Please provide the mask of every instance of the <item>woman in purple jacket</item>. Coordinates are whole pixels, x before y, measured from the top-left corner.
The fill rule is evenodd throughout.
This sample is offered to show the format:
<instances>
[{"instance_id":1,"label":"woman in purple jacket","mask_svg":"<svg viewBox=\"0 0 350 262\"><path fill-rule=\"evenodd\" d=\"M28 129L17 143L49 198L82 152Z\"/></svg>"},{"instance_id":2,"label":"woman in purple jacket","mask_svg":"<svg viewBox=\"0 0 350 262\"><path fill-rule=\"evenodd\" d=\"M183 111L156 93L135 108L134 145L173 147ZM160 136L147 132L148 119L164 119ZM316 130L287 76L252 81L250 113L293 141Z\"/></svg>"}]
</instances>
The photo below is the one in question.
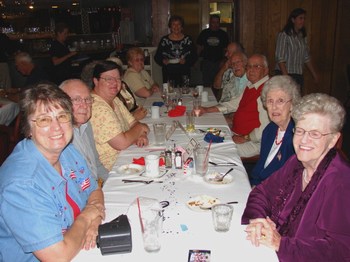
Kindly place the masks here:
<instances>
[{"instance_id":1,"label":"woman in purple jacket","mask_svg":"<svg viewBox=\"0 0 350 262\"><path fill-rule=\"evenodd\" d=\"M295 127L293 143L296 154L289 159L284 166L267 179L253 189L249 196L246 208L242 217L242 224L248 224L246 230L248 239L256 246L264 245L275 250L280 261L350 261L350 210L349 206L350 192L350 164L343 160L334 148L344 123L345 111L340 102L334 98L325 94L316 93L305 96L292 110L292 116L295 122Z\"/></svg>"}]
</instances>

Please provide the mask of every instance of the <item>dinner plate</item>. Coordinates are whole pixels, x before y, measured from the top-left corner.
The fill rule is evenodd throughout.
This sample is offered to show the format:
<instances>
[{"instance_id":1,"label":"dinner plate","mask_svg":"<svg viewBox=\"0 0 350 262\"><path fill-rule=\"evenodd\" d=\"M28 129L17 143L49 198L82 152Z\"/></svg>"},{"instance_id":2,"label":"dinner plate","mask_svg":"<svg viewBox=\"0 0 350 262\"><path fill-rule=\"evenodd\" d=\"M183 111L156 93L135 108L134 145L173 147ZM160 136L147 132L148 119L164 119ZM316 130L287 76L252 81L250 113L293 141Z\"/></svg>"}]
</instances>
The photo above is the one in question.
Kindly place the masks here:
<instances>
[{"instance_id":1,"label":"dinner plate","mask_svg":"<svg viewBox=\"0 0 350 262\"><path fill-rule=\"evenodd\" d=\"M143 171L144 173L145 168L144 166L136 164L125 164L127 165L123 165L117 168L117 173L121 175L140 175Z\"/></svg>"},{"instance_id":2,"label":"dinner plate","mask_svg":"<svg viewBox=\"0 0 350 262\"><path fill-rule=\"evenodd\" d=\"M222 181L219 181L215 180L216 175L220 175L220 173L216 172L214 172L209 174L205 176L204 177L204 181L210 184L221 185L223 185L231 183L233 180L233 176L229 174L228 174L224 177Z\"/></svg>"},{"instance_id":3,"label":"dinner plate","mask_svg":"<svg viewBox=\"0 0 350 262\"><path fill-rule=\"evenodd\" d=\"M169 61L169 64L178 64L180 61L180 59L176 58L172 59L169 59L168 63Z\"/></svg>"},{"instance_id":4,"label":"dinner plate","mask_svg":"<svg viewBox=\"0 0 350 262\"><path fill-rule=\"evenodd\" d=\"M208 211L213 205L221 203L220 202L220 200L214 197L207 195L199 195L189 199L186 204L192 210L200 212L204 211ZM207 208L208 209L203 209L203 208Z\"/></svg>"}]
</instances>

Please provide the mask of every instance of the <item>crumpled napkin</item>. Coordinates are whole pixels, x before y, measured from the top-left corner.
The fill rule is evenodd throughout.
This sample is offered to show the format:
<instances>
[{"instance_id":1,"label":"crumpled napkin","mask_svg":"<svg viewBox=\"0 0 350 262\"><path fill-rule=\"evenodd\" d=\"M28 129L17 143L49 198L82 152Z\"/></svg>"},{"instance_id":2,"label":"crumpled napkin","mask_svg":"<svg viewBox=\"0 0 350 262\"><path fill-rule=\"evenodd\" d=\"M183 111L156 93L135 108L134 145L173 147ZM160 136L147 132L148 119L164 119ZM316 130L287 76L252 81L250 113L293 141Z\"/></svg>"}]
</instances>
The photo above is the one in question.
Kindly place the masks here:
<instances>
[{"instance_id":1,"label":"crumpled napkin","mask_svg":"<svg viewBox=\"0 0 350 262\"><path fill-rule=\"evenodd\" d=\"M168 116L170 117L174 117L183 116L185 114L186 110L186 106L177 105L176 107L168 112Z\"/></svg>"},{"instance_id":2,"label":"crumpled napkin","mask_svg":"<svg viewBox=\"0 0 350 262\"><path fill-rule=\"evenodd\" d=\"M209 132L205 135L204 140L205 141L209 143L210 141L214 143L220 143L224 141L224 137L218 136L213 134Z\"/></svg>"},{"instance_id":3,"label":"crumpled napkin","mask_svg":"<svg viewBox=\"0 0 350 262\"><path fill-rule=\"evenodd\" d=\"M133 164L144 165L145 165L145 161L144 157L139 157L141 158L133 158ZM160 158L159 161L159 166L164 166L165 164L165 162L163 158Z\"/></svg>"}]
</instances>

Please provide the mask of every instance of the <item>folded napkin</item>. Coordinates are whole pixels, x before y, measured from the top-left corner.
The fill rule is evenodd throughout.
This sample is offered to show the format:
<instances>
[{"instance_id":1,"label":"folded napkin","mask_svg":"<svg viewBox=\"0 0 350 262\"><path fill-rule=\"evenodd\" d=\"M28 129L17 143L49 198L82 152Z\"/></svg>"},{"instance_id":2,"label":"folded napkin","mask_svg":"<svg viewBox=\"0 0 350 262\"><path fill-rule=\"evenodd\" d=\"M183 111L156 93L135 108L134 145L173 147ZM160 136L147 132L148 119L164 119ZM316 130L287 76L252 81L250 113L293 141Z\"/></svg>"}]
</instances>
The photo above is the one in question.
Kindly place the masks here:
<instances>
[{"instance_id":1,"label":"folded napkin","mask_svg":"<svg viewBox=\"0 0 350 262\"><path fill-rule=\"evenodd\" d=\"M174 117L183 116L185 114L186 110L186 106L182 106L178 105L176 107L168 112L168 116L170 117Z\"/></svg>"},{"instance_id":2,"label":"folded napkin","mask_svg":"<svg viewBox=\"0 0 350 262\"><path fill-rule=\"evenodd\" d=\"M211 140L214 143L220 143L224 141L224 137L218 136L213 134L209 132L205 135L204 140L205 141L209 143Z\"/></svg>"},{"instance_id":3,"label":"folded napkin","mask_svg":"<svg viewBox=\"0 0 350 262\"><path fill-rule=\"evenodd\" d=\"M151 105L156 106L162 107L164 104L163 102L153 102L154 103Z\"/></svg>"},{"instance_id":4,"label":"folded napkin","mask_svg":"<svg viewBox=\"0 0 350 262\"><path fill-rule=\"evenodd\" d=\"M133 158L133 164L144 165L145 165L145 161L144 157L139 157L141 158ZM159 160L159 166L164 166L165 164L164 160L165 159L161 158Z\"/></svg>"}]
</instances>

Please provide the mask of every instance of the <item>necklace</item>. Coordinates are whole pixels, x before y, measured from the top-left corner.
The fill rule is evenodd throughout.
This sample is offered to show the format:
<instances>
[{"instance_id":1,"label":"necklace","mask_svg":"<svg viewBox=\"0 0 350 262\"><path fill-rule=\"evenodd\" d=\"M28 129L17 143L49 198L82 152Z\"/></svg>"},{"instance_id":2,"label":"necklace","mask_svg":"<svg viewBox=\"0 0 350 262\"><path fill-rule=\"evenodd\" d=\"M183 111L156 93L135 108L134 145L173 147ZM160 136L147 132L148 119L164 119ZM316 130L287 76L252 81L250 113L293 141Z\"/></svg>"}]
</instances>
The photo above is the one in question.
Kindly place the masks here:
<instances>
[{"instance_id":1,"label":"necklace","mask_svg":"<svg viewBox=\"0 0 350 262\"><path fill-rule=\"evenodd\" d=\"M284 136L282 138L279 142L278 139L279 129L278 127L275 138L275 143L276 145L280 145L282 143Z\"/></svg>"},{"instance_id":2,"label":"necklace","mask_svg":"<svg viewBox=\"0 0 350 262\"><path fill-rule=\"evenodd\" d=\"M303 179L306 184L308 184L310 182L311 178L309 179L307 179L307 174L306 169L304 169L303 174Z\"/></svg>"}]
</instances>

